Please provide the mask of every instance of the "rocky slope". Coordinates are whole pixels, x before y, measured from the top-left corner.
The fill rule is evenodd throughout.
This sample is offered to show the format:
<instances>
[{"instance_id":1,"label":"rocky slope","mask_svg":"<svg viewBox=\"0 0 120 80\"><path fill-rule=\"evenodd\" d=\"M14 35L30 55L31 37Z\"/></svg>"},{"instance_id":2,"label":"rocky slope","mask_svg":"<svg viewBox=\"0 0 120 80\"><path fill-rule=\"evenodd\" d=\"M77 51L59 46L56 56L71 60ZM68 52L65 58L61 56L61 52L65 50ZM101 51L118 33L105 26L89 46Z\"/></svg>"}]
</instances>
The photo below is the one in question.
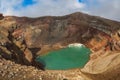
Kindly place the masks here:
<instances>
[{"instance_id":1,"label":"rocky slope","mask_svg":"<svg viewBox=\"0 0 120 80\"><path fill-rule=\"evenodd\" d=\"M119 59L112 55L111 54L117 55L118 56L120 52L120 22L110 20L95 16L92 16L78 12L72 14L61 17L49 16L37 18L18 17L14 16L6 16L4 17L1 13L0 16L0 55L4 58L8 60L15 61L13 62L25 65L31 65L41 69L43 69L44 66L42 64L38 64L35 60L36 57L40 55L44 54L50 51L55 50L66 47L68 44L75 43L81 43L85 45L92 50L91 59L85 67L85 70L83 70L83 74L84 72L87 77L94 79L92 80L97 80L97 77L93 75L106 74L105 79L101 79L104 78L104 77L99 78L102 80L107 80L109 79L114 80L118 80L119 78L114 79L108 77L108 73L106 72L110 72L109 73L115 69L113 68L106 67L109 63L114 63L110 65L114 68L115 66L117 71L119 68ZM115 70L115 74L112 76L119 77L115 75L117 75L119 75L119 70L117 74ZM95 68L98 68L103 71L101 72L100 73L98 69ZM103 59L106 59L104 60L108 63L104 63ZM98 66L103 63L100 68ZM101 69L105 68L105 70ZM86 69L90 69L90 71L88 70ZM2 60L4 64L4 62L2 59L1 62ZM106 66L103 66L105 64ZM86 75L89 74L91 75Z\"/></svg>"},{"instance_id":2,"label":"rocky slope","mask_svg":"<svg viewBox=\"0 0 120 80\"><path fill-rule=\"evenodd\" d=\"M79 69L75 69L73 73L73 70L59 71L61 70L57 71L47 70L45 71L39 70L34 67L30 66L27 66L23 65L25 66L18 64L17 64L8 60L2 59L0 59L0 80L80 80L84 79L82 76L82 75Z\"/></svg>"},{"instance_id":3,"label":"rocky slope","mask_svg":"<svg viewBox=\"0 0 120 80\"><path fill-rule=\"evenodd\" d=\"M105 53L103 55L96 59L92 60L89 61L83 69L81 69L81 70L85 76L86 76L92 79L93 80L120 80L120 53L117 53L113 52L115 53L109 52Z\"/></svg>"}]
</instances>

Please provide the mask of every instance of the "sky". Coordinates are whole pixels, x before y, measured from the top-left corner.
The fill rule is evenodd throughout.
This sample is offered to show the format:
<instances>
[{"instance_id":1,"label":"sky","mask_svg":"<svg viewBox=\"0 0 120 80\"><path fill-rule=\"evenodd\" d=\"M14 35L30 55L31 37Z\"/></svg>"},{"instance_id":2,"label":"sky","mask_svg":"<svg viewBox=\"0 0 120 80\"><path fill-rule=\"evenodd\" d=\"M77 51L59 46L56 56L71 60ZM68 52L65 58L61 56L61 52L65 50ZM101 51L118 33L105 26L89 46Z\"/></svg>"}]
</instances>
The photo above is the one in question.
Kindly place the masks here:
<instances>
[{"instance_id":1,"label":"sky","mask_svg":"<svg viewBox=\"0 0 120 80\"><path fill-rule=\"evenodd\" d=\"M114 20L120 21L120 15L119 17L120 9L120 0L0 0L0 13L3 13L5 15L24 16L31 17L50 16L61 16L69 14L76 12L81 12L86 13L92 15L99 16Z\"/></svg>"}]
</instances>

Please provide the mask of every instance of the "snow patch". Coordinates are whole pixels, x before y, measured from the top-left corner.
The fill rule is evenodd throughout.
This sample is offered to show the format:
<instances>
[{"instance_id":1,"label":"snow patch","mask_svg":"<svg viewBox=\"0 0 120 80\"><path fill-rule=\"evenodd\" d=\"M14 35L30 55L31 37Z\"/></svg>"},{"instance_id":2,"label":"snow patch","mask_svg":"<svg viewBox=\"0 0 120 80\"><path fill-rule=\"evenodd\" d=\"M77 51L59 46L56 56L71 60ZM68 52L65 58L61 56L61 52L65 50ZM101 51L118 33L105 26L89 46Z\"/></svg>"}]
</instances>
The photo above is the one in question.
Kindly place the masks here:
<instances>
[{"instance_id":1,"label":"snow patch","mask_svg":"<svg viewBox=\"0 0 120 80\"><path fill-rule=\"evenodd\" d=\"M83 47L84 45L80 43L72 43L74 44L69 44L68 47Z\"/></svg>"}]
</instances>

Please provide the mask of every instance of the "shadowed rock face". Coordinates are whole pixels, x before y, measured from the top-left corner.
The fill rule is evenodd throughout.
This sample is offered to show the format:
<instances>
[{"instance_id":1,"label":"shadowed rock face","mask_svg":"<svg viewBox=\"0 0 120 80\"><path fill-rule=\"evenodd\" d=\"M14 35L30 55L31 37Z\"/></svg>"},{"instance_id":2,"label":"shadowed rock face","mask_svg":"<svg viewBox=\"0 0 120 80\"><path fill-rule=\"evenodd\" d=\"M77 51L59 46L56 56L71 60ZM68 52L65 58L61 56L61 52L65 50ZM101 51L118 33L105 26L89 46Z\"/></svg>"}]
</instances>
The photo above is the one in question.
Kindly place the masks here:
<instances>
[{"instance_id":1,"label":"shadowed rock face","mask_svg":"<svg viewBox=\"0 0 120 80\"><path fill-rule=\"evenodd\" d=\"M100 17L92 16L78 12L68 15L59 17L49 16L37 18L18 17L12 16L7 16L3 18L3 17L4 16L0 15L0 25L0 37L3 37L1 38L0 39L0 51L5 58L10 59L14 59L15 61L29 65L33 65L34 61L35 58L39 55L44 54L50 51L57 50L61 48L65 47L69 44L74 43L81 43L85 45L95 52L96 52L104 48L105 51L119 51L120 45L119 41L120 35L119 36L120 23L118 22L106 19ZM93 54L92 58L96 56L96 53L95 55ZM37 64L36 62L35 66ZM7 58L6 56L7 54Z\"/></svg>"},{"instance_id":2,"label":"shadowed rock face","mask_svg":"<svg viewBox=\"0 0 120 80\"><path fill-rule=\"evenodd\" d=\"M0 12L0 19L1 21L4 17Z\"/></svg>"}]
</instances>

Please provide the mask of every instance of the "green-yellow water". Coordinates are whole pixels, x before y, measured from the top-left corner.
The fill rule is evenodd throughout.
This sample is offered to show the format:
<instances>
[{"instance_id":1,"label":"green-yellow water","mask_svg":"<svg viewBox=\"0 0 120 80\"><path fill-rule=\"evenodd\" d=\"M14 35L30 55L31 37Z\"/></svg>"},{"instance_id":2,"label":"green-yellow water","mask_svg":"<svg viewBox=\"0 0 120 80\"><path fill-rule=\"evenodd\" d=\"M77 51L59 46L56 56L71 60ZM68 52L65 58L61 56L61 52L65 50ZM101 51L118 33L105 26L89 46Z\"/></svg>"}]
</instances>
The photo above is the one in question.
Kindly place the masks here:
<instances>
[{"instance_id":1,"label":"green-yellow water","mask_svg":"<svg viewBox=\"0 0 120 80\"><path fill-rule=\"evenodd\" d=\"M83 68L86 63L88 62L90 53L91 53L90 49L89 49L84 46L80 46L82 47L69 47L55 51L50 52L47 54L46 55L37 57L36 61L40 62L41 63L45 66L45 69L54 70L63 70L70 69L79 68Z\"/></svg>"}]
</instances>

